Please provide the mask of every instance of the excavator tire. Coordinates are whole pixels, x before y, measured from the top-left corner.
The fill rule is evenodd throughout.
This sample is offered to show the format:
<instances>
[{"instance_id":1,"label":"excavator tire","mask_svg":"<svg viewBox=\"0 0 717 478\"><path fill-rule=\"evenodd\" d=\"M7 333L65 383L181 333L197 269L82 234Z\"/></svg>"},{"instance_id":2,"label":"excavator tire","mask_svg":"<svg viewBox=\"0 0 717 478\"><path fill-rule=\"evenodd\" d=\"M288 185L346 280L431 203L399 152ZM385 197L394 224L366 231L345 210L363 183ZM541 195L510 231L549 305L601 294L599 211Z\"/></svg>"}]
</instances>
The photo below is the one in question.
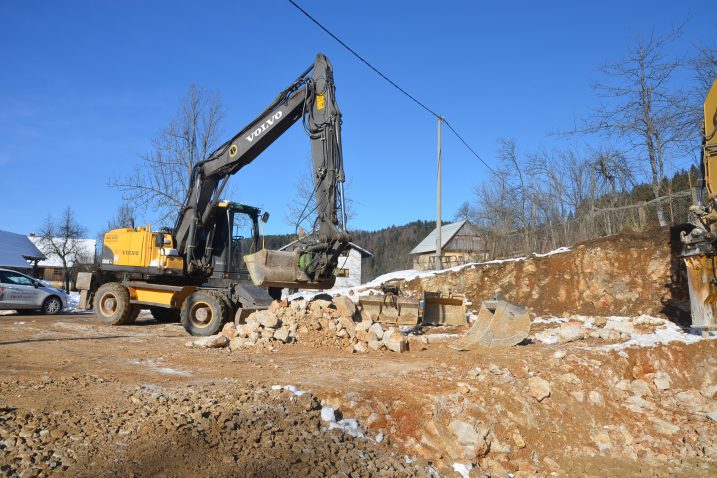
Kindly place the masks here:
<instances>
[{"instance_id":1,"label":"excavator tire","mask_svg":"<svg viewBox=\"0 0 717 478\"><path fill-rule=\"evenodd\" d=\"M101 322L107 325L128 325L134 322L138 315L140 310L138 306L130 303L130 295L128 289L122 285L116 282L109 282L100 286L95 295L94 306L95 315Z\"/></svg>"},{"instance_id":2,"label":"excavator tire","mask_svg":"<svg viewBox=\"0 0 717 478\"><path fill-rule=\"evenodd\" d=\"M163 307L150 307L150 311L153 317L157 322L162 323L176 323L180 321L180 311L176 309L172 309Z\"/></svg>"},{"instance_id":3,"label":"excavator tire","mask_svg":"<svg viewBox=\"0 0 717 478\"><path fill-rule=\"evenodd\" d=\"M208 336L218 334L228 316L227 305L220 295L208 290L198 290L190 295L184 302L182 307L180 316L182 325L189 334L195 336Z\"/></svg>"}]
</instances>

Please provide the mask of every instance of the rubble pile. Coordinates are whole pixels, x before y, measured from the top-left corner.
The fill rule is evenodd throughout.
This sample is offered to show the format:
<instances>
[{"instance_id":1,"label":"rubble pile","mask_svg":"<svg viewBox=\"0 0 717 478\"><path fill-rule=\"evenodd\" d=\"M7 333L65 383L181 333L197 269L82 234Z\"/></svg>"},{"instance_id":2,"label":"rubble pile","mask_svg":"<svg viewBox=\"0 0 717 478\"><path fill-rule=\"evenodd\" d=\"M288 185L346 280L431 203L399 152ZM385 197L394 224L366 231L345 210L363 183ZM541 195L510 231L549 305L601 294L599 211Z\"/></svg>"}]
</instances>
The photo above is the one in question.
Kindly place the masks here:
<instances>
[{"instance_id":1,"label":"rubble pile","mask_svg":"<svg viewBox=\"0 0 717 478\"><path fill-rule=\"evenodd\" d=\"M242 324L227 323L220 334L187 342L188 346L211 348L228 347L232 350L247 348L270 348L278 344L298 343L315 347L330 347L360 353L371 351L389 351L400 353L408 350L408 340L397 327L386 327L365 313L360 312L350 297L338 296L330 300L318 298L312 300L274 301L268 309L251 313Z\"/></svg>"},{"instance_id":2,"label":"rubble pile","mask_svg":"<svg viewBox=\"0 0 717 478\"><path fill-rule=\"evenodd\" d=\"M329 407L322 407L318 398L311 393L286 391L286 387L275 387L228 381L199 387L165 388L154 385L137 386L115 396L115 400L99 404L87 399L81 414L75 405L48 410L16 408L17 404L0 403L0 476L199 476L380 476L384 477L428 476L428 463L410 463L390 449L386 441L363 437L345 424L351 420L326 417ZM1 389L14 397L31 389L50 391L87 382L87 387L115 386L100 377L80 377L46 377L42 382L0 382Z\"/></svg>"}]
</instances>

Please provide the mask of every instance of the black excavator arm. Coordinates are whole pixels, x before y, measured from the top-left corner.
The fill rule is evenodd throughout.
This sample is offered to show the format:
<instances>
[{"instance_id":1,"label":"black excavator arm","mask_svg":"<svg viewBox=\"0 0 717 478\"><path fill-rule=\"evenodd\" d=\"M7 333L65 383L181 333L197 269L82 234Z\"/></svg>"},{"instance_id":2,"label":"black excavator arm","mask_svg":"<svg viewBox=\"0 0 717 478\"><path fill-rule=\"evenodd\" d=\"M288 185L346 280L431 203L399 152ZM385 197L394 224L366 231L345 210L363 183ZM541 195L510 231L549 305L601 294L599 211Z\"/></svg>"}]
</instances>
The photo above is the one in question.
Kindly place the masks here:
<instances>
[{"instance_id":1,"label":"black excavator arm","mask_svg":"<svg viewBox=\"0 0 717 478\"><path fill-rule=\"evenodd\" d=\"M173 231L178 251L186 260L187 274L210 275L212 264L196 252L204 249L206 239L215 222L215 212L228 178L253 161L270 145L300 119L311 140L315 198L317 207L317 223L312 242L296 253L282 253L275 251L265 251L246 258L253 280L257 285L274 286L298 286L323 288L333 281L333 273L339 256L346 248L350 239L346 231L343 194L344 171L341 144L341 113L336 102L332 65L320 52L311 66L248 125L204 160L197 163L192 171L189 191Z\"/></svg>"}]
</instances>

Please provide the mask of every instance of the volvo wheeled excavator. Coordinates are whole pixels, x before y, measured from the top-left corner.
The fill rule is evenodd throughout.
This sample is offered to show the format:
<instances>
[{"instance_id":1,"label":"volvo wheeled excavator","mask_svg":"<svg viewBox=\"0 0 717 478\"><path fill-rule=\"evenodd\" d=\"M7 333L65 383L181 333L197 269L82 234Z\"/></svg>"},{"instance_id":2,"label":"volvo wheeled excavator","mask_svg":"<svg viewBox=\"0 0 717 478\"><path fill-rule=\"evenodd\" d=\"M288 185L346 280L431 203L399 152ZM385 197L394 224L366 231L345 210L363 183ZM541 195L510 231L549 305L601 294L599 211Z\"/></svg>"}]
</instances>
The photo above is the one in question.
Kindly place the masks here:
<instances>
[{"instance_id":1,"label":"volvo wheeled excavator","mask_svg":"<svg viewBox=\"0 0 717 478\"><path fill-rule=\"evenodd\" d=\"M704 103L703 142L701 168L703 177L702 181L707 194L707 199L702 197L702 187L698 188L698 202L690 208L690 220L691 230L682 232L681 237L683 244L682 256L686 266L691 309L692 327L707 332L717 330L717 80L715 80Z\"/></svg>"},{"instance_id":2,"label":"volvo wheeled excavator","mask_svg":"<svg viewBox=\"0 0 717 478\"><path fill-rule=\"evenodd\" d=\"M350 237L347 231L343 186L345 178L341 142L341 113L336 102L332 64L320 52L311 66L251 122L192 169L189 190L173 229L151 230L150 226L110 230L105 234L99 272L79 274L77 283L80 294L80 308L93 308L98 319L107 325L133 324L142 308L148 308L158 321L180 321L190 335L206 336L218 333L224 323L248 311L264 308L281 295L281 288L326 289L333 287L338 258L348 248ZM263 151L300 119L311 141L316 220L310 241L302 240L302 247L291 252L260 249L259 221L266 222L269 214L254 207L221 199L230 177L257 158ZM251 237L241 237L234 232L239 223L251 224Z\"/></svg>"}]
</instances>

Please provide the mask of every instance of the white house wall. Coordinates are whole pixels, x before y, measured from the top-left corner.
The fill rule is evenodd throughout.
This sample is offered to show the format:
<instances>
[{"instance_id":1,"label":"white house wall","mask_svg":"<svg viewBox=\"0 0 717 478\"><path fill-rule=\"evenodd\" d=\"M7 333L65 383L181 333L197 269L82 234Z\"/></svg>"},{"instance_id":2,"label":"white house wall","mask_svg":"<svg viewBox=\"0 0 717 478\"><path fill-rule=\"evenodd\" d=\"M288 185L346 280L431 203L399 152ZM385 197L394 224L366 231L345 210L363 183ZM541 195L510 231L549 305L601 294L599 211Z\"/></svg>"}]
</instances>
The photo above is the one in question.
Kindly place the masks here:
<instances>
[{"instance_id":1,"label":"white house wall","mask_svg":"<svg viewBox=\"0 0 717 478\"><path fill-rule=\"evenodd\" d=\"M348 277L337 277L336 282L334 287L351 287L361 285L361 269L362 261L361 254L353 248L349 250L349 254L347 258L340 258L337 266L341 269L348 269L349 273Z\"/></svg>"}]
</instances>

